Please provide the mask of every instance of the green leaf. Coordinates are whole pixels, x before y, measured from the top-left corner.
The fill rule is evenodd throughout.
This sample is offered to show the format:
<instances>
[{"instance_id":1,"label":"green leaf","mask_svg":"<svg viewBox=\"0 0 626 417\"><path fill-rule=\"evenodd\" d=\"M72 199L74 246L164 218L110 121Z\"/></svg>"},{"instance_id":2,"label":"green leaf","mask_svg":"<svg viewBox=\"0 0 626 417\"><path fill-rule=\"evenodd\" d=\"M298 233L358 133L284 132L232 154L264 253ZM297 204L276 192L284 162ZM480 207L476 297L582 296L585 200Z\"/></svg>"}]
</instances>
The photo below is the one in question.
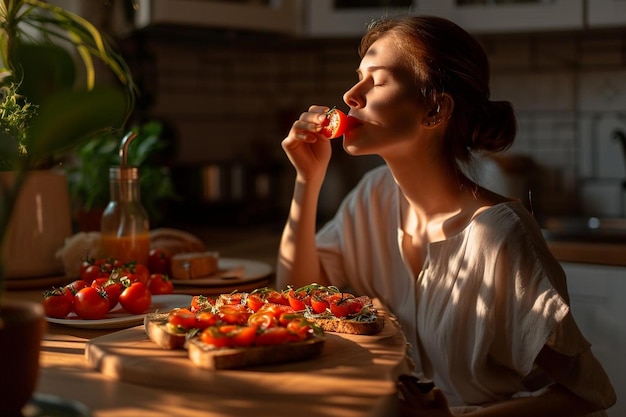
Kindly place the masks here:
<instances>
[{"instance_id":1,"label":"green leaf","mask_svg":"<svg viewBox=\"0 0 626 417\"><path fill-rule=\"evenodd\" d=\"M40 104L45 97L54 92L72 89L76 75L76 67L73 58L65 49L53 45L21 43L17 42L15 47L14 54L15 62L19 63L20 74L18 78L20 85L19 92L33 103Z\"/></svg>"},{"instance_id":2,"label":"green leaf","mask_svg":"<svg viewBox=\"0 0 626 417\"><path fill-rule=\"evenodd\" d=\"M27 139L28 158L31 162L41 160L60 152L64 152L78 145L83 141L97 133L108 129L121 128L125 120L127 107L124 94L118 90L107 88L97 88L91 91L71 92L67 91L55 94L47 99L40 105L38 117L33 120Z\"/></svg>"}]
</instances>

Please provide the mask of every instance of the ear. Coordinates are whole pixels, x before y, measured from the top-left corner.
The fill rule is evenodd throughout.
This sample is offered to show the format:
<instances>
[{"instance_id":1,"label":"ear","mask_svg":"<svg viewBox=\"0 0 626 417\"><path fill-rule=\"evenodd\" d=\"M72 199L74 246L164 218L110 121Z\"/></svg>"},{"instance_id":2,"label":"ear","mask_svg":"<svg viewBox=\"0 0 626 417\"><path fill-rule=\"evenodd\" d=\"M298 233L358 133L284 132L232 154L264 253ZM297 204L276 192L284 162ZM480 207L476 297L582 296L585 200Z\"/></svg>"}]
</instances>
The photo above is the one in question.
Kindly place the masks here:
<instances>
[{"instance_id":1,"label":"ear","mask_svg":"<svg viewBox=\"0 0 626 417\"><path fill-rule=\"evenodd\" d=\"M443 122L447 121L451 116L453 112L454 106L454 100L448 93L444 93L439 95L434 105L427 114L425 122L426 126L431 127L437 126Z\"/></svg>"}]
</instances>

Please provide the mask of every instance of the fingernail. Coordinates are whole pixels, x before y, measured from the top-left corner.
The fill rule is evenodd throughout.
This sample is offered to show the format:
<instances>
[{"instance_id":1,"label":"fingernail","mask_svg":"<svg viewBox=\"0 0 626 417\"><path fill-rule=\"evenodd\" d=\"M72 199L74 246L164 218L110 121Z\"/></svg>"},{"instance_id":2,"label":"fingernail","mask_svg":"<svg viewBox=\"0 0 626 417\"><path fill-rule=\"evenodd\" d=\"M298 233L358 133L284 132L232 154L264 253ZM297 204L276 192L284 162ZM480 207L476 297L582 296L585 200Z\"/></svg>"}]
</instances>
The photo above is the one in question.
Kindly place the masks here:
<instances>
[{"instance_id":1,"label":"fingernail","mask_svg":"<svg viewBox=\"0 0 626 417\"><path fill-rule=\"evenodd\" d=\"M317 117L318 121L320 121L321 122L325 120L326 119L326 115L325 114L321 114Z\"/></svg>"}]
</instances>

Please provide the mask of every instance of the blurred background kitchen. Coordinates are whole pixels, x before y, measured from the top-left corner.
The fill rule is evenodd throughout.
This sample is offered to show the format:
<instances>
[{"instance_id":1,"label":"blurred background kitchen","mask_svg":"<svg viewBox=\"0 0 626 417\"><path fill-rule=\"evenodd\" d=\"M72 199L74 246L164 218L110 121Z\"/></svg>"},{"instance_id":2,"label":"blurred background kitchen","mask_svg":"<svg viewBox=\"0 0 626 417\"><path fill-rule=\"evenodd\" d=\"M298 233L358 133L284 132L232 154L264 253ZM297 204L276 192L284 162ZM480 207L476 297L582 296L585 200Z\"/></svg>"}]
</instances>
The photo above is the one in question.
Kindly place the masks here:
<instances>
[{"instance_id":1,"label":"blurred background kitchen","mask_svg":"<svg viewBox=\"0 0 626 417\"><path fill-rule=\"evenodd\" d=\"M312 103L347 109L341 97L356 79L358 41L370 20L399 11L448 17L479 37L492 64L492 99L508 99L514 104L519 120L519 133L514 146L502 158L482 160L478 173L488 187L525 201L545 228L552 247L566 269L577 319L610 373L620 396L626 395L626 368L621 357L626 347L625 308L620 300L626 293L626 45L626 0L309 0L139 0L134 16L125 15L120 1L109 0L111 13L102 13L102 1L55 0L70 6L113 35L122 47L141 89L135 119L142 121L159 120L168 146L158 162L170 168L177 198L161 205L166 214L160 223L195 229L227 227L256 231L267 226L276 236L284 220L291 195L294 174L279 144L297 116ZM376 158L352 158L341 152L338 140L321 201L320 215L322 219L333 213L343 196L367 170L381 162ZM619 398L610 417L626 416L626 407Z\"/></svg>"},{"instance_id":2,"label":"blurred background kitchen","mask_svg":"<svg viewBox=\"0 0 626 417\"><path fill-rule=\"evenodd\" d=\"M110 0L112 14L104 15L99 1L74 1L79 11L115 35L125 52L141 90L136 115L143 120L156 119L164 123L171 148L166 162L172 169L177 191L185 200L170 206L175 212L180 208L192 221L223 223L222 215L240 224L282 219L291 196L292 170L279 145L294 119L313 102L346 109L341 95L356 79L358 40L369 21L385 14L407 11L442 15L455 21L481 39L492 64L492 98L512 100L520 120L517 141L504 158L484 161L485 184L528 201L540 220L558 216L626 218L626 2L622 0L449 0L309 1L287 0L212 1L208 0L140 0L133 22L125 18L117 1ZM367 169L380 162L376 159L352 158L337 151L320 208L320 216L332 213L342 196Z\"/></svg>"}]
</instances>

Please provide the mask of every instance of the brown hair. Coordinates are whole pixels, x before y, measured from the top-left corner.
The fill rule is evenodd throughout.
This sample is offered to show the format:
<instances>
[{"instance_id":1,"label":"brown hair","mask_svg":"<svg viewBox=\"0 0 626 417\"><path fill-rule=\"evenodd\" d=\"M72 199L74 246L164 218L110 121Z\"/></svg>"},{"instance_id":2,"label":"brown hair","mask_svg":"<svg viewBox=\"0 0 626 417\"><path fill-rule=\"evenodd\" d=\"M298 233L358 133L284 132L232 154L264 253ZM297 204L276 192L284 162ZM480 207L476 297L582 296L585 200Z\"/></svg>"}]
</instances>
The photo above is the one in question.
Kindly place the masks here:
<instances>
[{"instance_id":1,"label":"brown hair","mask_svg":"<svg viewBox=\"0 0 626 417\"><path fill-rule=\"evenodd\" d=\"M516 119L511 103L507 101L490 101L489 78L490 72L488 59L483 49L476 39L456 24L446 19L430 16L405 16L383 19L373 23L361 41L359 53L362 58L370 46L378 39L386 35L393 36L406 51L406 60L416 77L415 81L418 93L428 104L436 106L438 97L445 92L454 99L454 108L446 135L445 146L456 161L468 162L471 158L470 150L496 152L505 150L512 145L516 132Z\"/></svg>"}]
</instances>

